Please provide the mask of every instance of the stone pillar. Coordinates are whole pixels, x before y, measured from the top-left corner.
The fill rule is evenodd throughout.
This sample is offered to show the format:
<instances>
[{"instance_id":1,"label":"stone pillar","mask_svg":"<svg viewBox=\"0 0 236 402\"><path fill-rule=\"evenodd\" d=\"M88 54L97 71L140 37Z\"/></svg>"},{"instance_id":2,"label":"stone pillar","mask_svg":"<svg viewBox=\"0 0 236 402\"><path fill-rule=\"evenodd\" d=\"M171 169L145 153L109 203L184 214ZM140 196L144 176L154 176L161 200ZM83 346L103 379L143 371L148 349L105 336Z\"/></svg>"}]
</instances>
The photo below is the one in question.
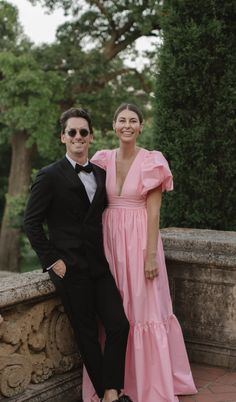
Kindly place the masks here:
<instances>
[{"instance_id":1,"label":"stone pillar","mask_svg":"<svg viewBox=\"0 0 236 402\"><path fill-rule=\"evenodd\" d=\"M168 228L161 231L164 246L174 311L179 320L183 330L190 359L195 362L216 365L236 369L236 232L230 232L194 229Z\"/></svg>"}]
</instances>

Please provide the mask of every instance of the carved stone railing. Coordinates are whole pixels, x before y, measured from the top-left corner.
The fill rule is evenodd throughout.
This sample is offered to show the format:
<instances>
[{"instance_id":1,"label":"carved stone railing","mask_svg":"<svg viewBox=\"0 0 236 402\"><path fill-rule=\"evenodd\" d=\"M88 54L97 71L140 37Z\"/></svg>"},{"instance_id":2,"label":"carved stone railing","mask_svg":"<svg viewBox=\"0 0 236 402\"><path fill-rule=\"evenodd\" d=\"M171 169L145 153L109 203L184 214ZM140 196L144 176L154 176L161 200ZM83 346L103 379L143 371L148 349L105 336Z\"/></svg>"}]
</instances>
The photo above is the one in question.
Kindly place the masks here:
<instances>
[{"instance_id":1,"label":"carved stone railing","mask_svg":"<svg viewBox=\"0 0 236 402\"><path fill-rule=\"evenodd\" d=\"M191 361L210 364L230 368L236 368L236 232L232 232L192 229L169 228L161 230L164 246L174 311L180 322L183 330L189 356Z\"/></svg>"},{"instance_id":2,"label":"carved stone railing","mask_svg":"<svg viewBox=\"0 0 236 402\"><path fill-rule=\"evenodd\" d=\"M79 401L81 378L81 360L75 344L72 330L60 301L55 294L54 286L49 279L48 275L37 272L6 276L0 276L0 311L3 317L3 321L0 325L0 395L16 400L12 398L26 391L30 384L39 384L55 376L77 369L78 382L75 394ZM31 386L31 399L33 402L34 387ZM36 400L44 400L43 396ZM37 394L37 387L34 388Z\"/></svg>"},{"instance_id":3,"label":"carved stone railing","mask_svg":"<svg viewBox=\"0 0 236 402\"><path fill-rule=\"evenodd\" d=\"M0 272L0 313L4 319L0 326L0 402L44 402L73 402L81 398L81 382L82 362L76 349L72 331L59 299L47 274L35 272L5 276ZM236 233L205 230L168 228L161 231L164 245L174 310L182 326L190 359L195 362L212 364L232 368L236 368Z\"/></svg>"}]
</instances>

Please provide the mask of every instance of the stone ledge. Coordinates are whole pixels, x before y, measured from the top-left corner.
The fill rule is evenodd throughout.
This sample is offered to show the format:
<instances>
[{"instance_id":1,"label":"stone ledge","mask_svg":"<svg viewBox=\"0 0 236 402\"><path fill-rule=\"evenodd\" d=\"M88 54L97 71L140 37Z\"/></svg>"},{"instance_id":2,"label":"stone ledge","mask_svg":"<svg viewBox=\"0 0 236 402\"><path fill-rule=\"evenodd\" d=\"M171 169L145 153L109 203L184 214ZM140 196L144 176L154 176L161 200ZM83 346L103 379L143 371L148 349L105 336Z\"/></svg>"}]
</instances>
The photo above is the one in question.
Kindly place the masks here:
<instances>
[{"instance_id":1,"label":"stone ledge","mask_svg":"<svg viewBox=\"0 0 236 402\"><path fill-rule=\"evenodd\" d=\"M55 293L55 288L49 277L47 273L42 273L41 269L36 271L19 274L13 274L9 276L4 277L4 280L1 281L0 288L0 308L5 308L9 306L37 298L42 298L49 295Z\"/></svg>"},{"instance_id":2,"label":"stone ledge","mask_svg":"<svg viewBox=\"0 0 236 402\"><path fill-rule=\"evenodd\" d=\"M45 401L50 402L82 402L81 397L81 388L82 374L81 369L77 369L68 373L57 375L40 384L31 384L28 388L23 394L15 396L16 397L6 398L0 395L0 402L43 402Z\"/></svg>"},{"instance_id":3,"label":"stone ledge","mask_svg":"<svg viewBox=\"0 0 236 402\"><path fill-rule=\"evenodd\" d=\"M11 277L14 276L19 276L20 274L21 273L16 273L8 271L0 271L0 278L3 278L11 276Z\"/></svg>"},{"instance_id":4,"label":"stone ledge","mask_svg":"<svg viewBox=\"0 0 236 402\"><path fill-rule=\"evenodd\" d=\"M236 269L236 232L228 231L230 232L198 229L174 228L166 228L161 230L161 235L165 252L166 259L199 264L210 264L215 266L224 266L231 267Z\"/></svg>"},{"instance_id":5,"label":"stone ledge","mask_svg":"<svg viewBox=\"0 0 236 402\"><path fill-rule=\"evenodd\" d=\"M189 342L188 340L187 345L187 350L189 358L192 362L201 363L221 367L225 367L231 369L236 369L236 348L229 349L226 347L220 347L216 343L216 346L212 344L204 342L200 343L196 342Z\"/></svg>"}]
</instances>

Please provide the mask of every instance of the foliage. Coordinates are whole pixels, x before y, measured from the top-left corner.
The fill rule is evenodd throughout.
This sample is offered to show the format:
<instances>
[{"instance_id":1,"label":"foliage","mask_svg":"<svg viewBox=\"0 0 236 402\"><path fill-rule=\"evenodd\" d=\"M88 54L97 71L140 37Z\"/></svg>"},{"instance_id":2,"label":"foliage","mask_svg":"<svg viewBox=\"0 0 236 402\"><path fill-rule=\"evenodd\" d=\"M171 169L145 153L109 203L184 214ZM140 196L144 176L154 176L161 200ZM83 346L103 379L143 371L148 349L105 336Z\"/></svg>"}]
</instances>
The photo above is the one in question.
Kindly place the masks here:
<instances>
[{"instance_id":1,"label":"foliage","mask_svg":"<svg viewBox=\"0 0 236 402\"><path fill-rule=\"evenodd\" d=\"M58 76L51 72L47 72L42 71L36 62L31 53L24 53L21 55L16 55L12 52L8 51L0 52L0 73L2 77L0 81L0 90L1 94L0 103L0 109L2 112L0 116L1 134L1 141L9 141L12 135L23 131L28 133L28 146L36 144L39 151L45 154L55 155L55 146L51 144L54 139L52 135L55 128L55 122L57 121L59 108L56 102L60 93L61 82Z\"/></svg>"},{"instance_id":2,"label":"foliage","mask_svg":"<svg viewBox=\"0 0 236 402\"><path fill-rule=\"evenodd\" d=\"M21 236L21 255L20 268L20 272L26 272L34 270L41 269L41 267L38 258L36 254L32 248L27 237L23 234Z\"/></svg>"},{"instance_id":3,"label":"foliage","mask_svg":"<svg viewBox=\"0 0 236 402\"><path fill-rule=\"evenodd\" d=\"M99 130L95 130L94 135L94 139L89 148L89 156L92 157L95 153L97 151L103 149L113 149L117 147L117 139L113 131L108 131L104 134L100 131Z\"/></svg>"},{"instance_id":4,"label":"foliage","mask_svg":"<svg viewBox=\"0 0 236 402\"><path fill-rule=\"evenodd\" d=\"M162 150L171 163L172 170L174 175L175 191L166 197L162 210L163 222L164 226L175 226L230 230L235 230L236 182L236 154L235 145L236 141L234 108L235 100L235 73L234 69L236 52L235 33L235 3L231 0L222 1L216 0L201 0L197 2L193 0L164 0L162 24L164 41L158 65L156 93L156 117L155 126L157 147Z\"/></svg>"},{"instance_id":5,"label":"foliage","mask_svg":"<svg viewBox=\"0 0 236 402\"><path fill-rule=\"evenodd\" d=\"M18 38L22 33L22 29L20 25L20 24L17 23L18 17L18 13L16 8L10 4L4 1L0 3L0 20L1 24L0 25L0 47L1 51L4 50L8 50L15 46L16 42Z\"/></svg>"},{"instance_id":6,"label":"foliage","mask_svg":"<svg viewBox=\"0 0 236 402\"><path fill-rule=\"evenodd\" d=\"M8 207L8 212L7 221L9 226L13 228L21 228L23 223L23 216L25 207L26 197L25 193L23 194L18 194L14 196L10 195L11 194L6 194L6 200Z\"/></svg>"},{"instance_id":7,"label":"foliage","mask_svg":"<svg viewBox=\"0 0 236 402\"><path fill-rule=\"evenodd\" d=\"M150 67L141 73L135 68L130 68L126 63L127 54L136 58L135 43L136 39L144 35L156 37L159 35L159 2L151 0L139 2L125 1L83 1L78 8L78 2L73 1L47 0L43 1L35 0L34 4L39 2L52 11L59 6L64 7L65 11L73 14L73 20L65 23L58 28L56 42L52 45L36 49L36 57L43 70L56 71L64 80L65 84L63 98L60 103L63 110L76 104L84 105L94 113L94 120L96 128L106 131L110 125L110 115L120 101L129 98L136 98L144 106L149 103L149 95L153 88ZM147 58L152 59L154 55L149 53Z\"/></svg>"},{"instance_id":8,"label":"foliage","mask_svg":"<svg viewBox=\"0 0 236 402\"><path fill-rule=\"evenodd\" d=\"M139 137L138 138L138 145L142 147L146 148L149 150L154 150L155 148L155 137L153 131L153 116L152 118L144 119L144 126L142 131Z\"/></svg>"},{"instance_id":9,"label":"foliage","mask_svg":"<svg viewBox=\"0 0 236 402\"><path fill-rule=\"evenodd\" d=\"M73 0L29 0L33 4L40 3L50 11L56 10L58 7L62 7L67 15L73 14L73 22L65 23L63 31L67 31L66 36L71 37L71 41L76 41L79 46L82 41L82 46L87 45L106 50L116 44L116 54L120 51L120 47L124 50L127 45L132 45L135 39L143 35L150 35L155 36L160 28L159 20L160 6L161 1L155 0L145 0L141 1L125 0L114 1L112 0L85 0L80 2Z\"/></svg>"}]
</instances>

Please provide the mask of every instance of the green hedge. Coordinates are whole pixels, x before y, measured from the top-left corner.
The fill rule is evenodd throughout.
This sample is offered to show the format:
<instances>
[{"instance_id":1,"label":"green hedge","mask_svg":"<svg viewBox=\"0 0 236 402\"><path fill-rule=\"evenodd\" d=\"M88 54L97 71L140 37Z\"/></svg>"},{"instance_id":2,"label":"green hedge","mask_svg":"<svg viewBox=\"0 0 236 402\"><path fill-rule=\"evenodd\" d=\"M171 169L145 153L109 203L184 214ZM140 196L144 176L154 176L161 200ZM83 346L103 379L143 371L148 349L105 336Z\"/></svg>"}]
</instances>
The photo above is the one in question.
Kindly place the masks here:
<instances>
[{"instance_id":1,"label":"green hedge","mask_svg":"<svg viewBox=\"0 0 236 402\"><path fill-rule=\"evenodd\" d=\"M155 107L155 141L156 148L161 150L170 162L174 177L175 190L170 195L166 195L162 210L162 226L173 226L203 228L227 230L236 230L236 168L235 97L235 64L236 60L235 21L235 2L228 0L223 1L205 0L169 0L164 1L162 17L163 43L158 61Z\"/></svg>"}]
</instances>

